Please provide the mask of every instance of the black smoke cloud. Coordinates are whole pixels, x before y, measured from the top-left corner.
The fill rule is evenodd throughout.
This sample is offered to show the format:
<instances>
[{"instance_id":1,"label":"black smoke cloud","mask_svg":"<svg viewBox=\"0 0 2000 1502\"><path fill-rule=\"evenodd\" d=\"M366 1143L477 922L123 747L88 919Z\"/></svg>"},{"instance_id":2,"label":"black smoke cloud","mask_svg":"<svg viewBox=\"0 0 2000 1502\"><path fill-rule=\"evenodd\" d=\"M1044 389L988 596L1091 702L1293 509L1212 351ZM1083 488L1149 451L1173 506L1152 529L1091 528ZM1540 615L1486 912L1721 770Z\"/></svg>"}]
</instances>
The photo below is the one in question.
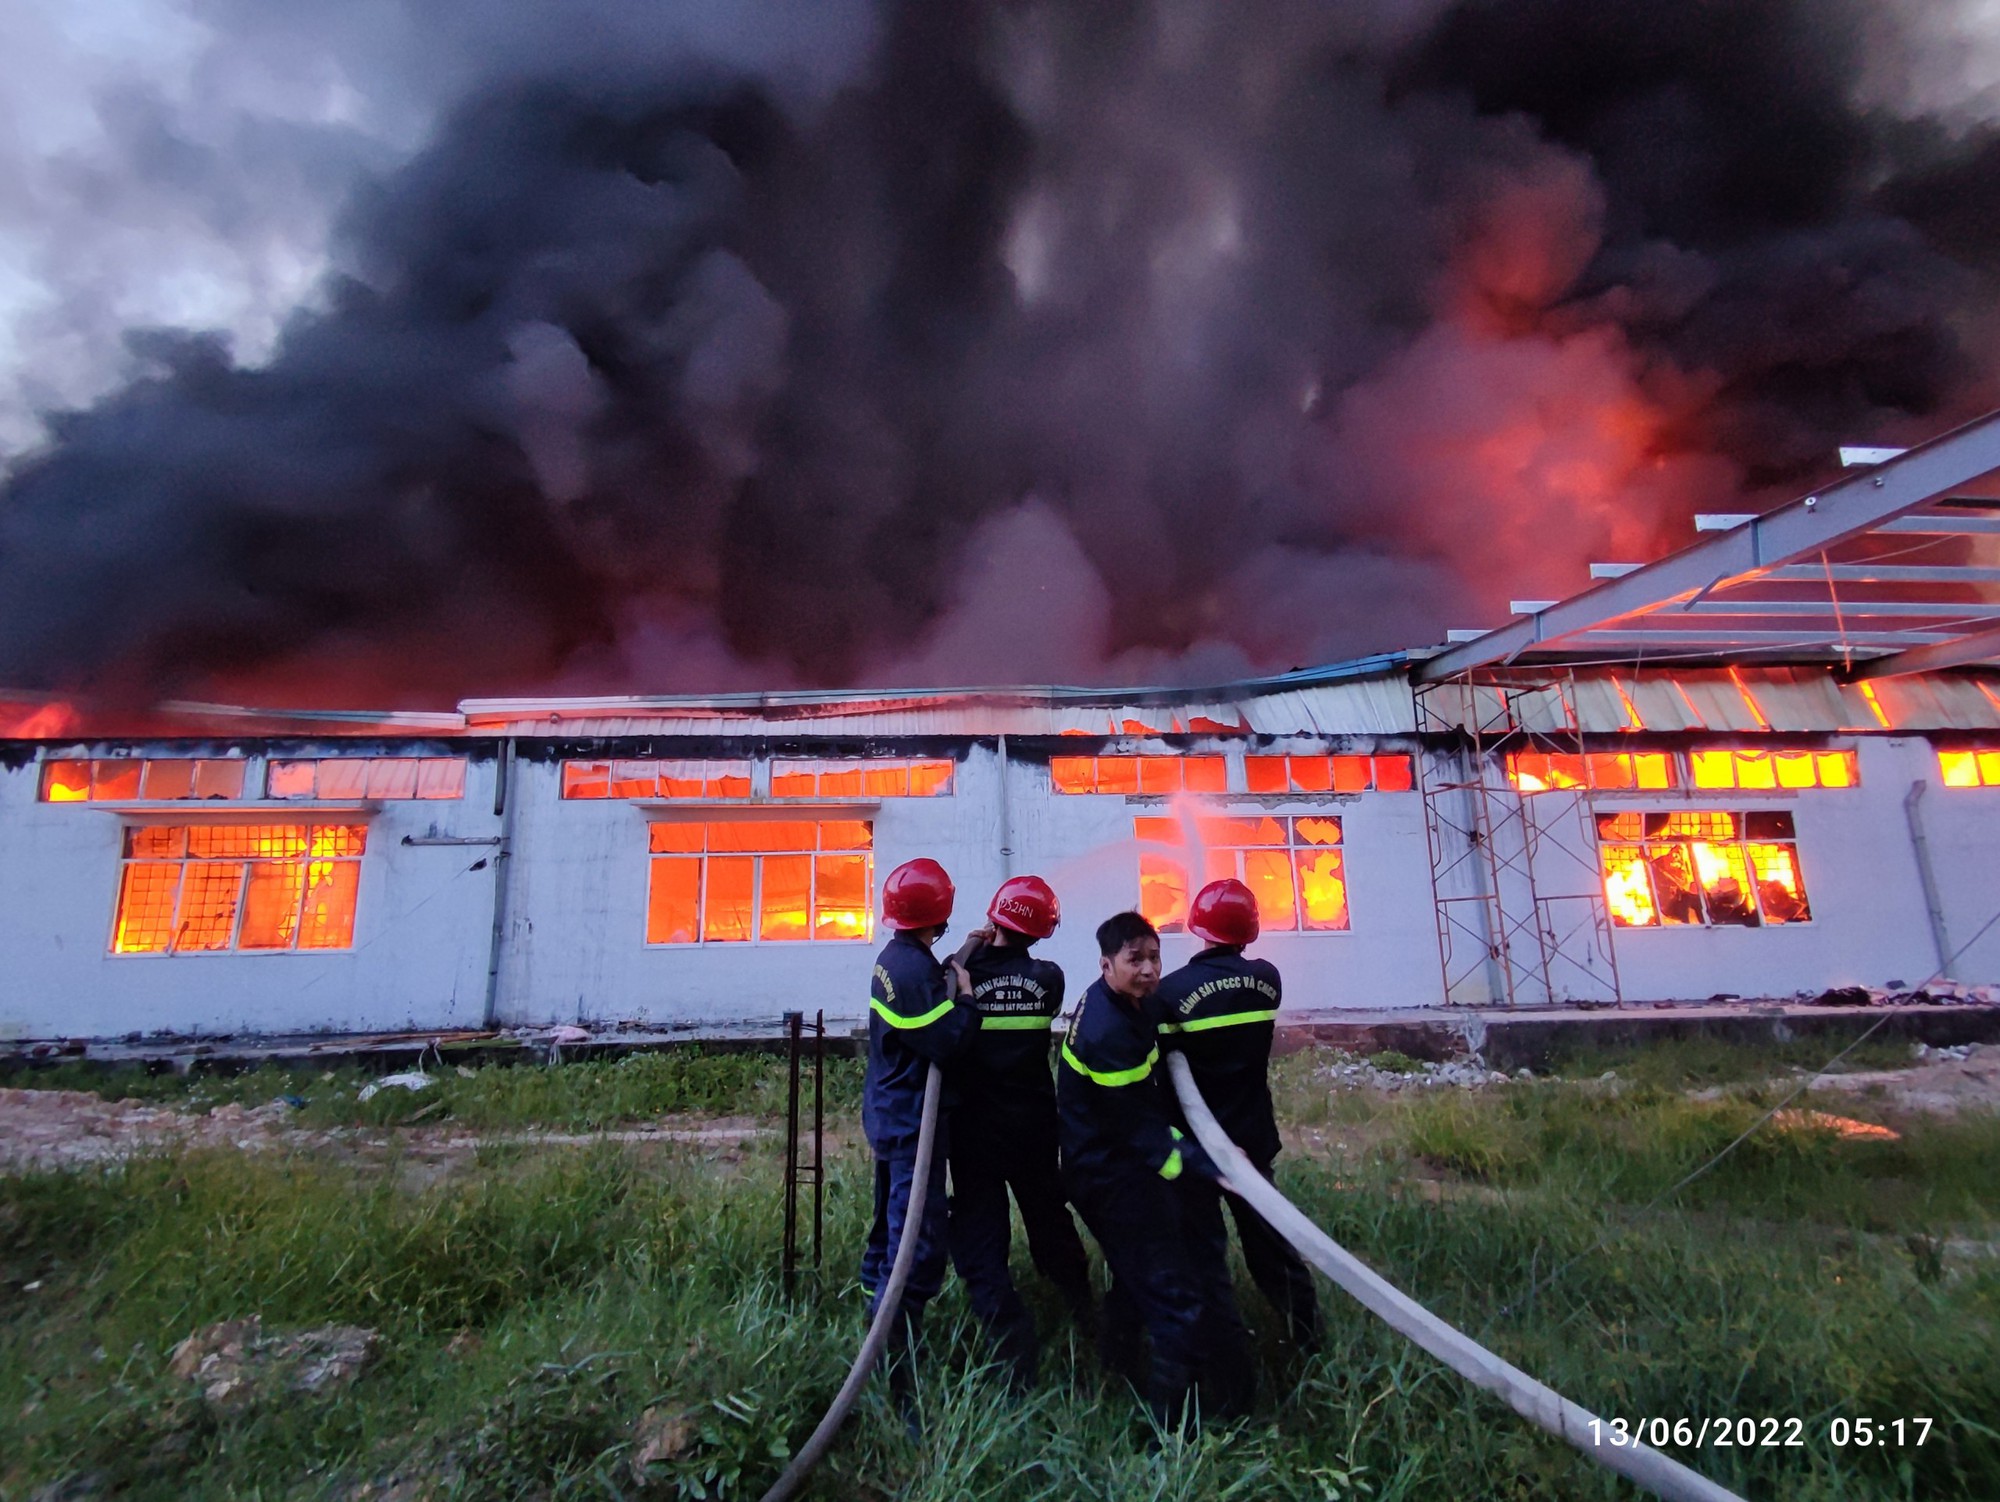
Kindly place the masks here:
<instances>
[{"instance_id":1,"label":"black smoke cloud","mask_svg":"<svg viewBox=\"0 0 2000 1502\"><path fill-rule=\"evenodd\" d=\"M403 65L448 79L449 109L403 166L370 174L339 215L332 276L261 365L239 366L220 337L182 329L132 335L136 377L86 410L63 412L0 488L0 684L150 693L214 690L411 700L480 692L1221 675L1436 639L1446 625L1491 622L1509 596L1574 589L1587 558L1644 556L1680 538L1688 511L1766 500L1817 472L1837 442L1920 436L1988 404L2000 137L1871 92L1867 69L1917 24L1853 0L1746 0L1726 6L1531 0L1331 7L1299 0L1165 0L1097 6L910 0L844 15L818 53L783 32L796 12L714 3L704 47L660 31L652 7L600 4L564 33L430 21Z\"/></svg>"}]
</instances>

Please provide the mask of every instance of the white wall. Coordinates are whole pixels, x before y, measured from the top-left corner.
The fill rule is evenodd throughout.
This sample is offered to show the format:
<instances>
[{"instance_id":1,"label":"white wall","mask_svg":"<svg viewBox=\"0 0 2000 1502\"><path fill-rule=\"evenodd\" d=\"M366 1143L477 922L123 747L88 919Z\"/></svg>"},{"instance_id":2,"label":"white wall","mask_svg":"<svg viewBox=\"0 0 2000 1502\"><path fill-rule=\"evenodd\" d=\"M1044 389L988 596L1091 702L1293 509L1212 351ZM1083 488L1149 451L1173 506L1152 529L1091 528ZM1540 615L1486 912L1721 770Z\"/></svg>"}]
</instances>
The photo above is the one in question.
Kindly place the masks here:
<instances>
[{"instance_id":1,"label":"white wall","mask_svg":"<svg viewBox=\"0 0 2000 1502\"><path fill-rule=\"evenodd\" d=\"M109 955L123 819L99 806L37 803L35 764L0 771L0 1037L106 1037L156 1031L361 1031L478 1026L483 1012L494 892L490 847L403 845L403 836L494 837L494 762L474 759L463 800L386 802L370 818L352 951L319 954ZM1931 744L1920 738L1858 737L1862 786L1852 790L1599 799L1598 808L1791 808L1814 922L1785 928L1618 930L1616 945L1624 995L1630 1000L1776 995L1837 985L1921 982L1937 965L1902 800L1915 779L1930 783L1922 805L1954 943L1963 943L2000 908L2000 790L1942 789ZM503 1022L640 1020L660 1024L768 1023L794 1008L851 1026L863 1020L874 941L701 947L646 946L647 811L628 802L560 799L560 761L533 751L517 761L507 947L499 994ZM1288 1009L1412 1007L1440 1000L1439 961L1422 798L1416 793L1367 793L1325 801L1220 800L1241 812L1335 812L1343 819L1352 930L1335 934L1271 934L1255 948L1284 971ZM1064 903L1065 925L1041 951L1065 967L1074 997L1096 973L1095 924L1138 899L1133 817L1168 812L1161 799L1052 795L1045 761L1018 750L1009 763L1007 795L1013 871L1050 878ZM883 800L874 812L876 876L918 854L943 861L961 888L955 934L977 923L1003 874L999 761L991 747L964 748L952 797ZM1961 979L2000 980L2000 924L1960 962ZM1179 964L1196 946L1187 936L1168 936L1167 964ZM229 754L179 743L173 754Z\"/></svg>"},{"instance_id":2,"label":"white wall","mask_svg":"<svg viewBox=\"0 0 2000 1502\"><path fill-rule=\"evenodd\" d=\"M643 1020L664 1025L771 1022L793 1009L857 1025L865 1016L872 961L880 941L649 947L645 941L649 813L641 805L613 800L562 800L559 761L522 758L516 764L518 791L507 944L500 996L502 1019L513 1022ZM886 799L865 817L873 820L876 879L907 858L927 854L942 861L963 887L979 886L982 857L997 868L998 814L993 753L974 748L959 765L952 796ZM786 805L795 818L813 817L811 804Z\"/></svg>"},{"instance_id":3,"label":"white wall","mask_svg":"<svg viewBox=\"0 0 2000 1502\"><path fill-rule=\"evenodd\" d=\"M492 870L466 869L493 851L479 846L403 846L404 835L491 836L494 762L473 760L462 800L388 801L369 817L352 950L331 952L112 955L109 946L119 880L124 819L111 809L86 803L38 803L38 765L0 769L0 1037L117 1037L128 1033L338 1030L361 1031L477 1026L482 1017L491 921ZM246 817L296 821L308 806L241 808ZM230 755L230 747L175 744L171 755ZM247 785L260 786L261 767L252 765Z\"/></svg>"}]
</instances>

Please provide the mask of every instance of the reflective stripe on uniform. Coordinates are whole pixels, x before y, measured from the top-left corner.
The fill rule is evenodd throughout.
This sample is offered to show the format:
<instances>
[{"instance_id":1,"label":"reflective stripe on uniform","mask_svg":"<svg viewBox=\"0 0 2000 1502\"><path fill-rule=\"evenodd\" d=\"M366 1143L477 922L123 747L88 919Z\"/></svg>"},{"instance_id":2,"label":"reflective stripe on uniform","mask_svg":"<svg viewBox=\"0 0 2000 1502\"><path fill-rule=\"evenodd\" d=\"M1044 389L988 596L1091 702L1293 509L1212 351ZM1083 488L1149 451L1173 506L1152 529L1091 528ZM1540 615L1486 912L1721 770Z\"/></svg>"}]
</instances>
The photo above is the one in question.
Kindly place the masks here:
<instances>
[{"instance_id":1,"label":"reflective stripe on uniform","mask_svg":"<svg viewBox=\"0 0 2000 1502\"><path fill-rule=\"evenodd\" d=\"M1182 1174L1183 1162L1180 1150L1177 1146L1172 1151L1159 1170L1160 1175L1163 1179L1171 1181L1176 1179Z\"/></svg>"},{"instance_id":2,"label":"reflective stripe on uniform","mask_svg":"<svg viewBox=\"0 0 2000 1502\"><path fill-rule=\"evenodd\" d=\"M1159 1058L1159 1051L1156 1045L1142 1063L1127 1069L1111 1071L1097 1071L1084 1064L1072 1051L1066 1038L1061 1049L1061 1057L1073 1069L1100 1085L1115 1087L1136 1083L1148 1077Z\"/></svg>"},{"instance_id":3,"label":"reflective stripe on uniform","mask_svg":"<svg viewBox=\"0 0 2000 1502\"><path fill-rule=\"evenodd\" d=\"M1054 1018L1044 1015L1010 1014L982 1014L980 1025L984 1030L1050 1030Z\"/></svg>"},{"instance_id":4,"label":"reflective stripe on uniform","mask_svg":"<svg viewBox=\"0 0 2000 1502\"><path fill-rule=\"evenodd\" d=\"M1162 1033L1177 1034L1199 1032L1227 1026L1260 1022L1274 1021L1278 1013L1274 1009L1261 1011L1225 1014L1179 1023L1161 1023L1157 1029Z\"/></svg>"},{"instance_id":5,"label":"reflective stripe on uniform","mask_svg":"<svg viewBox=\"0 0 2000 1502\"><path fill-rule=\"evenodd\" d=\"M871 997L870 1008L889 1025L899 1029L910 1029L922 1027L936 1021L950 1012L955 1003L949 998L930 1011L915 1017L905 1017L892 1011L879 999Z\"/></svg>"}]
</instances>

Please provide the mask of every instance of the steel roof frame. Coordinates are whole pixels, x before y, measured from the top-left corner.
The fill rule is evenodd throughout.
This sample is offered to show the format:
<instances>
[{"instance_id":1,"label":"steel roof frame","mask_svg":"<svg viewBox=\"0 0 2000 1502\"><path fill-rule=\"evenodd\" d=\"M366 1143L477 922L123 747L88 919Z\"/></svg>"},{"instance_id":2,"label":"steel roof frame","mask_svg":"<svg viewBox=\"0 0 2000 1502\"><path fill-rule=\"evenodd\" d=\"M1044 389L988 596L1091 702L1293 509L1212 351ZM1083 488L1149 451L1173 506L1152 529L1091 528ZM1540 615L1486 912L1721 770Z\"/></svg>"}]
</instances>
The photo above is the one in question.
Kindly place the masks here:
<instances>
[{"instance_id":1,"label":"steel roof frame","mask_svg":"<svg viewBox=\"0 0 2000 1502\"><path fill-rule=\"evenodd\" d=\"M1482 666L1506 665L1526 653L1580 655L1627 645L1770 648L1793 642L1800 654L1843 654L1851 647L1890 654L1854 665L1855 676L1880 677L1964 664L2000 653L2000 628L1952 636L1941 631L1813 630L1796 621L1790 630L1678 630L1661 623L1679 610L1708 628L1720 612L1754 619L1756 602L1730 598L1721 611L1710 611L1710 596L1763 581L1967 586L2000 582L2000 569L1824 562L1825 550L1900 523L1895 530L1949 535L1993 529L1927 513L1916 525L1905 519L2000 466L2000 411L1762 515L1704 518L1733 524L1674 554L1615 576L1468 641L1458 641L1415 666L1417 680L1434 683ZM1981 626L2000 611L2000 601L1906 602L1957 605L1967 626ZM1894 600L1858 601L1850 613L1893 617ZM1850 612L1849 602L1828 600L1820 609L1837 620ZM1792 617L1789 600L1769 614Z\"/></svg>"}]
</instances>

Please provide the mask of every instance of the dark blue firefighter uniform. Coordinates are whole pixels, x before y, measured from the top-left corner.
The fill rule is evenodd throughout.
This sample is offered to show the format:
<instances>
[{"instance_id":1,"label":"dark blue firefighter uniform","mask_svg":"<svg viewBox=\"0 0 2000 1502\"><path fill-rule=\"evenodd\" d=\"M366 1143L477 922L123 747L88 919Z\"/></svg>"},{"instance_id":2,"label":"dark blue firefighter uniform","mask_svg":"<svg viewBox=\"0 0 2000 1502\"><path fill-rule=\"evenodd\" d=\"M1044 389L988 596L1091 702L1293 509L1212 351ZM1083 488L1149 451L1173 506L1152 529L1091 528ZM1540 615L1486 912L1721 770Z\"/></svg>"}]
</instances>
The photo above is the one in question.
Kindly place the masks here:
<instances>
[{"instance_id":1,"label":"dark blue firefighter uniform","mask_svg":"<svg viewBox=\"0 0 2000 1502\"><path fill-rule=\"evenodd\" d=\"M878 954L871 987L868 1060L864 1084L863 1125L875 1158L874 1219L860 1269L872 1319L876 1298L886 1282L901 1235L913 1182L928 1064L948 1060L961 1052L976 1032L978 1017L969 1000L948 997L945 968L927 948L900 932ZM920 1323L922 1309L941 1287L947 1257L945 1172L948 1134L942 1130L931 1161L925 1213L918 1228L915 1257L903 1299L903 1311L911 1328ZM941 1128L949 1121L946 1111L940 1110Z\"/></svg>"},{"instance_id":2,"label":"dark blue firefighter uniform","mask_svg":"<svg viewBox=\"0 0 2000 1502\"><path fill-rule=\"evenodd\" d=\"M1038 1356L1037 1333L1011 1278L1009 1189L1020 1208L1034 1265L1056 1286L1076 1319L1088 1319L1092 1299L1087 1258L1064 1196L1059 1172L1055 1082L1051 1070L1052 1022L1062 1008L1065 982L1060 968L1020 947L986 944L973 951L966 962L981 1026L969 1049L952 1064L950 1245L953 1263L966 1284L971 1305L1022 1384L1032 1381Z\"/></svg>"},{"instance_id":3,"label":"dark blue firefighter uniform","mask_svg":"<svg viewBox=\"0 0 2000 1502\"><path fill-rule=\"evenodd\" d=\"M1177 1425L1198 1374L1200 1306L1196 1276L1184 1246L1177 1181L1191 1175L1213 1177L1215 1169L1196 1143L1173 1127L1163 1095L1155 997L1136 1003L1113 995L1101 980L1088 989L1060 1053L1057 1087L1065 1188L1102 1250L1114 1281L1102 1315L1106 1366L1131 1374L1140 1326L1151 1339L1151 1365L1145 1392L1157 1421Z\"/></svg>"},{"instance_id":4,"label":"dark blue firefighter uniform","mask_svg":"<svg viewBox=\"0 0 2000 1502\"><path fill-rule=\"evenodd\" d=\"M1281 1146L1268 1084L1268 1067L1281 995L1279 972L1268 961L1248 957L1232 946L1207 948L1161 981L1158 994L1165 1015L1160 1028L1165 1046L1181 1052L1218 1123L1267 1180ZM1227 1278L1227 1238L1221 1204L1228 1203L1252 1280L1284 1321L1288 1337L1304 1350L1317 1347L1318 1305L1311 1274L1292 1247L1243 1200L1207 1185L1196 1185L1186 1197L1190 1239L1199 1269ZM1177 1100L1170 1100L1174 1121L1185 1127Z\"/></svg>"}]
</instances>

